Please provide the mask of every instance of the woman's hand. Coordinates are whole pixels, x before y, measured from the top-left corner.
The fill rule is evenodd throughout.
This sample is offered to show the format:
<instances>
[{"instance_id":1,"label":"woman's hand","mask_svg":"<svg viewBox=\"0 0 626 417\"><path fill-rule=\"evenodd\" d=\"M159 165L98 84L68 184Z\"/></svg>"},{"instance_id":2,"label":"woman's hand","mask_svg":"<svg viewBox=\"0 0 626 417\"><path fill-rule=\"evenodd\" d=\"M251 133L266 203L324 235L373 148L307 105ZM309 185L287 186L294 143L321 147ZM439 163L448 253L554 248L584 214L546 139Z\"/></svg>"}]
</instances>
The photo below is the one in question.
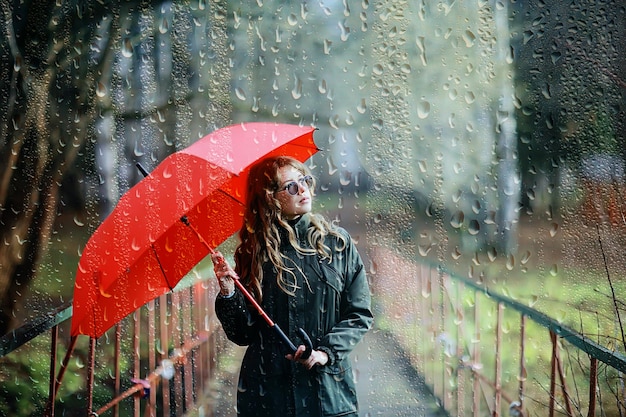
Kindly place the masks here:
<instances>
[{"instance_id":1,"label":"woman's hand","mask_svg":"<svg viewBox=\"0 0 626 417\"><path fill-rule=\"evenodd\" d=\"M220 287L220 293L224 296L228 296L234 293L235 289L234 278L236 274L220 252L216 252L211 255L214 267L214 271Z\"/></svg>"},{"instance_id":2,"label":"woman's hand","mask_svg":"<svg viewBox=\"0 0 626 417\"><path fill-rule=\"evenodd\" d=\"M327 353L322 351L316 350L312 350L310 356L306 359L300 359L306 348L304 345L299 345L294 355L290 354L286 355L286 359L298 362L303 365L309 370L318 365L323 366L327 364L329 359Z\"/></svg>"}]
</instances>

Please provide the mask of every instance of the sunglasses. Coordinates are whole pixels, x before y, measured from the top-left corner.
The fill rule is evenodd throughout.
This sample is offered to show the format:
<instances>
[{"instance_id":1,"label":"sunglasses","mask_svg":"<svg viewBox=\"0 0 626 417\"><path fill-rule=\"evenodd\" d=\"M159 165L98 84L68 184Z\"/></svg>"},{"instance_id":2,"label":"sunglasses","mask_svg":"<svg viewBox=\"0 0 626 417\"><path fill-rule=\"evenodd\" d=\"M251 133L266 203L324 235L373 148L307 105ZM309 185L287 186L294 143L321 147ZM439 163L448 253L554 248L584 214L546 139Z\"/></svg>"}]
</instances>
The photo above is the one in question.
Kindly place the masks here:
<instances>
[{"instance_id":1,"label":"sunglasses","mask_svg":"<svg viewBox=\"0 0 626 417\"><path fill-rule=\"evenodd\" d=\"M313 180L312 176L308 175L300 178L296 181L292 181L286 184L277 191L279 192L286 190L290 195L297 195L301 186L308 189L313 185Z\"/></svg>"}]
</instances>

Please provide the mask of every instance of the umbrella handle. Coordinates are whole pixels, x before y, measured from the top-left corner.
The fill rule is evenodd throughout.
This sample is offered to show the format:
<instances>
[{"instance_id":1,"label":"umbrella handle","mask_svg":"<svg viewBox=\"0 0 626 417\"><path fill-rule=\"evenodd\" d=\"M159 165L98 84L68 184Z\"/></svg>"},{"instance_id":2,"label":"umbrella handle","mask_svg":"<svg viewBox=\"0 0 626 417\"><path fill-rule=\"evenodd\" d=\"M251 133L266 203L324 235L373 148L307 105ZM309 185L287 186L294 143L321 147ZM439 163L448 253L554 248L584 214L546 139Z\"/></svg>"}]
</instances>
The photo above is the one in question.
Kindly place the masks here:
<instances>
[{"instance_id":1,"label":"umbrella handle","mask_svg":"<svg viewBox=\"0 0 626 417\"><path fill-rule=\"evenodd\" d=\"M304 342L306 348L300 357L300 359L308 359L312 352L313 347L311 339L303 328L299 328L298 331ZM292 353L296 352L297 348L291 340L287 336L279 326L279 325L275 323L272 327L279 337L284 344L290 349Z\"/></svg>"}]
</instances>

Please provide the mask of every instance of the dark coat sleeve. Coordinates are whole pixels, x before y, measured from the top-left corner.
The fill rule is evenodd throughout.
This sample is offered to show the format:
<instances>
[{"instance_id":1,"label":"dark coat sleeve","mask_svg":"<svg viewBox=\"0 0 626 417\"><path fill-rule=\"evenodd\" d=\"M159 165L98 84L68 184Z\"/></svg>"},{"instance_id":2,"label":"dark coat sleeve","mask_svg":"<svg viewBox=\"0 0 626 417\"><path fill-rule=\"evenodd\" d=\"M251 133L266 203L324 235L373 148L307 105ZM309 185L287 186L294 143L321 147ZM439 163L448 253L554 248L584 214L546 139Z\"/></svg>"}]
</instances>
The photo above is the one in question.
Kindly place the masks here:
<instances>
[{"instance_id":1,"label":"dark coat sleeve","mask_svg":"<svg viewBox=\"0 0 626 417\"><path fill-rule=\"evenodd\" d=\"M258 315L251 311L248 306L244 295L237 289L232 297L227 298L220 295L216 296L215 307L216 314L221 323L227 338L237 345L244 346L249 345L257 334L256 325Z\"/></svg>"}]
</instances>

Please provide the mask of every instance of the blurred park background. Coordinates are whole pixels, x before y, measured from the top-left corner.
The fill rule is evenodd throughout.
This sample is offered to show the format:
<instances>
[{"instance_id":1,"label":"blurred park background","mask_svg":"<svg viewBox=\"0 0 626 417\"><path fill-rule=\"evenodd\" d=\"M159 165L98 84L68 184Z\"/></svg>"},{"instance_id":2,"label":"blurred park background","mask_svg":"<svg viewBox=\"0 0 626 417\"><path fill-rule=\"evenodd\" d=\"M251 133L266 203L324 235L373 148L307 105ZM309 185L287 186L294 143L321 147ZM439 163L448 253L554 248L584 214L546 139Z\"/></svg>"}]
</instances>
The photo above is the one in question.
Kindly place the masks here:
<instances>
[{"instance_id":1,"label":"blurred park background","mask_svg":"<svg viewBox=\"0 0 626 417\"><path fill-rule=\"evenodd\" d=\"M124 192L143 177L134 166L138 161L150 170L165 158L218 128L238 122L269 121L315 126L319 152L308 163L318 180L316 207L353 233L367 262L378 314L376 325L399 333L425 325L412 302L389 307L384 298L400 299L413 284L394 265L383 272L374 254L385 253L459 277L536 310L588 337L609 351L623 354L626 349L623 323L626 264L625 142L626 124L626 6L622 1L398 0L253 1L249 2L198 0L179 1L9 0L1 1L0 94L0 335L6 334L71 300L77 263L86 242ZM29 354L7 359L0 370L0 403L27 402L48 389L45 381L37 388L38 375L46 375L49 358L38 360ZM614 398L604 415L624 415L622 378L611 373L605 397ZM526 361L541 356L541 345L527 353ZM429 343L445 343L446 333L441 331ZM473 304L475 297L460 295L461 304Z\"/></svg>"}]
</instances>

